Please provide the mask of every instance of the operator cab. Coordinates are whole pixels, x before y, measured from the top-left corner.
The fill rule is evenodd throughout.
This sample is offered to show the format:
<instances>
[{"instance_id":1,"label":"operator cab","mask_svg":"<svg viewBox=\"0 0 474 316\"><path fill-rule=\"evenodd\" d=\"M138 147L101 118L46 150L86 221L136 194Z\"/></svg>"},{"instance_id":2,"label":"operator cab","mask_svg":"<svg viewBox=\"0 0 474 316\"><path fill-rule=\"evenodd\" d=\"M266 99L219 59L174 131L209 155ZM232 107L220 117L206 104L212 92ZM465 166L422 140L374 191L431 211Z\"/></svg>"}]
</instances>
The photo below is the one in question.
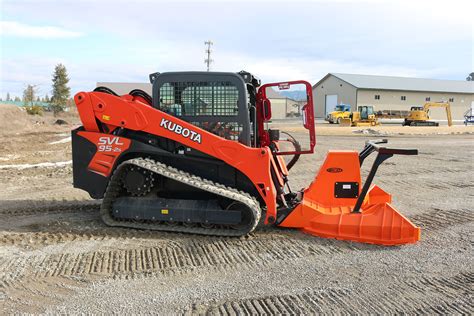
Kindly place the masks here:
<instances>
[{"instance_id":1,"label":"operator cab","mask_svg":"<svg viewBox=\"0 0 474 316\"><path fill-rule=\"evenodd\" d=\"M150 74L150 80L153 86L152 90L153 96L153 107L172 115L226 139L238 141L245 145L250 146L252 142L252 130L250 124L250 114L248 108L248 93L245 81L240 74L220 72L168 72Z\"/></svg>"},{"instance_id":2,"label":"operator cab","mask_svg":"<svg viewBox=\"0 0 474 316\"><path fill-rule=\"evenodd\" d=\"M374 111L373 106L360 106L359 108L360 114L360 118L363 120L368 120L370 115L374 115Z\"/></svg>"},{"instance_id":3,"label":"operator cab","mask_svg":"<svg viewBox=\"0 0 474 316\"><path fill-rule=\"evenodd\" d=\"M346 104L340 104L335 106L334 111L339 112L350 112L351 110L351 106Z\"/></svg>"}]
</instances>

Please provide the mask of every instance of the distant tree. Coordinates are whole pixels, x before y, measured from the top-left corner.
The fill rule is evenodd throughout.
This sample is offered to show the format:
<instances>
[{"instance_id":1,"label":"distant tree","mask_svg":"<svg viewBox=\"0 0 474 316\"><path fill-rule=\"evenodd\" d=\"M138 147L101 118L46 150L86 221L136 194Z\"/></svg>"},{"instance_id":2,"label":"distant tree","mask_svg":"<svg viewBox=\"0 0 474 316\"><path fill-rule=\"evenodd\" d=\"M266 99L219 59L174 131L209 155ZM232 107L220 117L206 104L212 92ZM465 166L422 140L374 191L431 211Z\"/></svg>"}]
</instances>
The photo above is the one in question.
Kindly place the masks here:
<instances>
[{"instance_id":1,"label":"distant tree","mask_svg":"<svg viewBox=\"0 0 474 316\"><path fill-rule=\"evenodd\" d=\"M58 64L55 68L52 79L53 85L51 101L51 107L55 115L60 112L64 111L67 104L67 101L70 96L70 89L68 86L69 79L68 76L67 71L64 65Z\"/></svg>"},{"instance_id":2,"label":"distant tree","mask_svg":"<svg viewBox=\"0 0 474 316\"><path fill-rule=\"evenodd\" d=\"M46 94L43 100L45 100L43 101L47 103L50 102L50 100L48 94Z\"/></svg>"},{"instance_id":3,"label":"distant tree","mask_svg":"<svg viewBox=\"0 0 474 316\"><path fill-rule=\"evenodd\" d=\"M3 101L3 98L0 97L0 101Z\"/></svg>"},{"instance_id":4,"label":"distant tree","mask_svg":"<svg viewBox=\"0 0 474 316\"><path fill-rule=\"evenodd\" d=\"M14 97L14 102L21 102L21 99L17 96Z\"/></svg>"},{"instance_id":5,"label":"distant tree","mask_svg":"<svg viewBox=\"0 0 474 316\"><path fill-rule=\"evenodd\" d=\"M36 86L28 84L24 91L23 92L23 102L25 106L33 106L33 104L35 100L36 90Z\"/></svg>"},{"instance_id":6,"label":"distant tree","mask_svg":"<svg viewBox=\"0 0 474 316\"><path fill-rule=\"evenodd\" d=\"M8 92L7 91L6 100L7 101L11 101L10 93Z\"/></svg>"},{"instance_id":7,"label":"distant tree","mask_svg":"<svg viewBox=\"0 0 474 316\"><path fill-rule=\"evenodd\" d=\"M38 97L37 95L36 102L41 102L41 100L39 96Z\"/></svg>"}]
</instances>

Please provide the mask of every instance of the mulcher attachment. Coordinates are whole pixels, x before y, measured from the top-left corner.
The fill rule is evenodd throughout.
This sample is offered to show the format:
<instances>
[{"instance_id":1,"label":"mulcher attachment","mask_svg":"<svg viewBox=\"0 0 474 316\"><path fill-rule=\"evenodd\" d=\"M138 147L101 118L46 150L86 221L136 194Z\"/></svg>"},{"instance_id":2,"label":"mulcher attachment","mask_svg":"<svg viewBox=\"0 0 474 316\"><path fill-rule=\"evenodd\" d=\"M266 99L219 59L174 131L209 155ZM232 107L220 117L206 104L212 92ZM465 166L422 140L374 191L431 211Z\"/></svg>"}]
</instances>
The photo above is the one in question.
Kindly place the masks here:
<instances>
[{"instance_id":1,"label":"mulcher attachment","mask_svg":"<svg viewBox=\"0 0 474 316\"><path fill-rule=\"evenodd\" d=\"M396 245L414 243L420 239L420 229L390 205L391 196L376 185L372 185L372 181L379 166L382 162L396 154L405 155L418 155L417 149L392 149L378 146L388 140L367 141L365 148L359 153L355 151L330 151L316 178L303 192L302 202L278 225L285 227L297 227L310 234L322 237L384 245ZM373 152L378 153L364 185L361 189L360 167L365 159Z\"/></svg>"}]
</instances>

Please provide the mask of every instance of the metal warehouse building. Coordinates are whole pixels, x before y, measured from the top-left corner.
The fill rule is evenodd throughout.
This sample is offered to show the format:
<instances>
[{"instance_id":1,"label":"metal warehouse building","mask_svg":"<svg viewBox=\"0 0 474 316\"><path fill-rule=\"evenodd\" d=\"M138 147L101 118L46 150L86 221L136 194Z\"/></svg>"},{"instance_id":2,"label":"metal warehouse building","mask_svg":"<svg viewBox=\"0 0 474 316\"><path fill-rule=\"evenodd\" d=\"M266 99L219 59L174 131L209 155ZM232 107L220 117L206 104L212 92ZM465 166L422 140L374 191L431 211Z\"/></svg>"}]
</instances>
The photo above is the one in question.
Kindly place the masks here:
<instances>
[{"instance_id":1,"label":"metal warehouse building","mask_svg":"<svg viewBox=\"0 0 474 316\"><path fill-rule=\"evenodd\" d=\"M358 106L373 105L376 111L383 110L410 110L410 106L421 106L426 102L450 101L453 119L458 120L463 119L463 115L469 108L474 107L474 82L464 81L428 79L352 74L330 73L313 86L315 117L325 117L338 104L350 104L354 112ZM434 119L446 119L444 109L430 109L430 116Z\"/></svg>"}]
</instances>

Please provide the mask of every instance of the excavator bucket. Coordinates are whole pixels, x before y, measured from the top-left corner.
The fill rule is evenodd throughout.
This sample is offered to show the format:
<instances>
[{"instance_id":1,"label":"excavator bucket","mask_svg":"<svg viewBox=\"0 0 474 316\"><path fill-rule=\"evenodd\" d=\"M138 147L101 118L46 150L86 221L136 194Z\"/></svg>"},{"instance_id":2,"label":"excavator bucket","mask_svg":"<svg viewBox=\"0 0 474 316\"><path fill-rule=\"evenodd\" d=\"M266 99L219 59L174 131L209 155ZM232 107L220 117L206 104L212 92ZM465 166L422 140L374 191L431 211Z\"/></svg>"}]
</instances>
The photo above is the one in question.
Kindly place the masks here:
<instances>
[{"instance_id":1,"label":"excavator bucket","mask_svg":"<svg viewBox=\"0 0 474 316\"><path fill-rule=\"evenodd\" d=\"M383 245L398 245L417 242L420 238L420 228L416 227L412 222L397 211L391 204L391 195L387 193L377 186L371 184L379 165L385 160L396 154L411 155L417 155L417 149L392 149L378 146L387 140L368 141L362 153L354 151L330 151L318 174L309 187L304 190L301 202L290 214L279 223L279 226L299 228L305 232L316 236ZM360 168L365 158L375 151L379 152L363 187L361 188Z\"/></svg>"}]
</instances>

